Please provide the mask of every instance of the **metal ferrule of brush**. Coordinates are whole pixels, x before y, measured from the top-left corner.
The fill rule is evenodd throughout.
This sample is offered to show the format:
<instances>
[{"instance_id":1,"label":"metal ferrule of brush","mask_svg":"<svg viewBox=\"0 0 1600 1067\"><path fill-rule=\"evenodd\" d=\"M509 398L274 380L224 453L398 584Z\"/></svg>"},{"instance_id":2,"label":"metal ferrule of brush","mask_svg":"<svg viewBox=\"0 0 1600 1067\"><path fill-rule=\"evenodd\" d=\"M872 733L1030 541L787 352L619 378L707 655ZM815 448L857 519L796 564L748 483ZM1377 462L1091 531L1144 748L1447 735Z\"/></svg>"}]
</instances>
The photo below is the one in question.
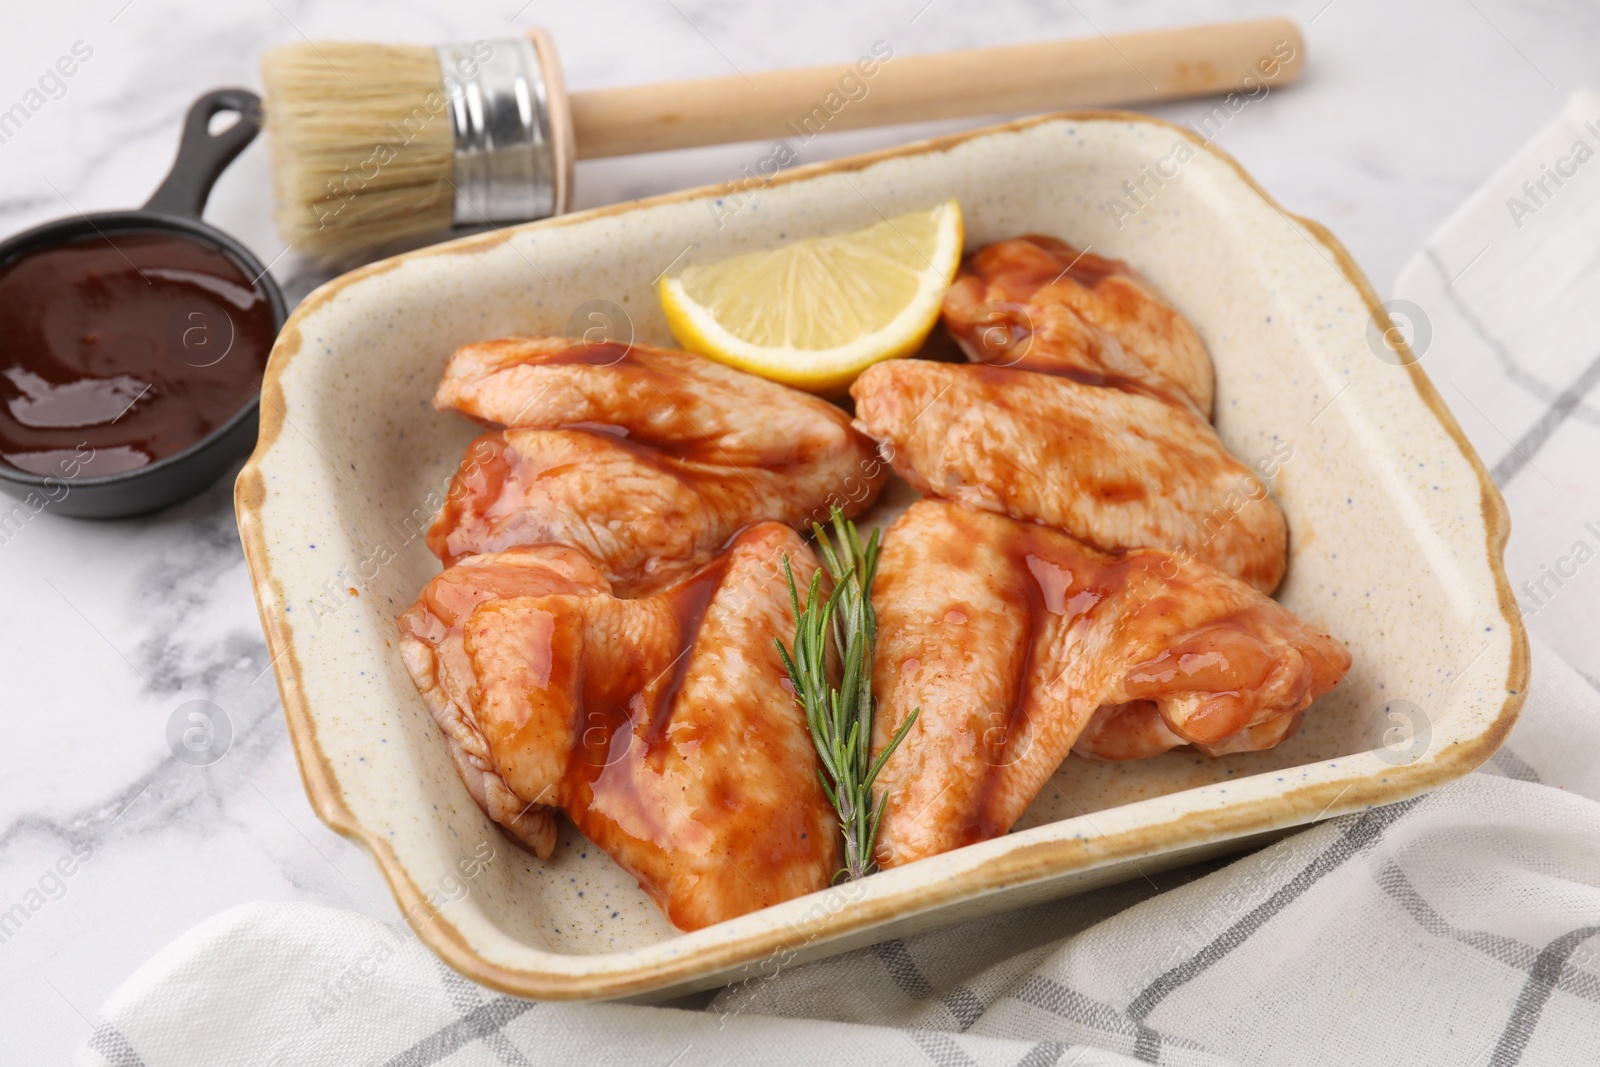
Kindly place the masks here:
<instances>
[{"instance_id":1,"label":"metal ferrule of brush","mask_svg":"<svg viewBox=\"0 0 1600 1067\"><path fill-rule=\"evenodd\" d=\"M546 79L539 56L529 38L518 37L438 46L437 51L448 101L454 138L455 224L465 226L543 218L559 210L557 158Z\"/></svg>"}]
</instances>

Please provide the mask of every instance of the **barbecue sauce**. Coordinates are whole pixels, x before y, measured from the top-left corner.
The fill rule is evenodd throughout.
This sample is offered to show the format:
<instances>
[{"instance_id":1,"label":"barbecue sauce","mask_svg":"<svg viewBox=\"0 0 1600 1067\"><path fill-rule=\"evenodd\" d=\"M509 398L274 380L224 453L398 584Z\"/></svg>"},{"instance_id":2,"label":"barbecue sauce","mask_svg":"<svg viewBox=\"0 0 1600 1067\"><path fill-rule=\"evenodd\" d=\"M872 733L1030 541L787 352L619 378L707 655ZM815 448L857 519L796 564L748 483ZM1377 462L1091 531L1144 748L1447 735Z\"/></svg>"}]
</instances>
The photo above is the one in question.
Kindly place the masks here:
<instances>
[{"instance_id":1,"label":"barbecue sauce","mask_svg":"<svg viewBox=\"0 0 1600 1067\"><path fill-rule=\"evenodd\" d=\"M1059 685L1068 665L1043 662L1038 658L1049 650L1042 644L1060 619L1069 625L1085 617L1102 602L1122 595L1136 578L1149 582L1155 577L1156 553L1105 554L1078 544L1058 532L1031 524L1005 523L1004 551L1009 558L1007 566L996 577L998 590L1025 622L1021 661L1008 707L991 718L988 729L980 737L985 770L961 834L962 845L997 837L1010 829L999 792L1006 768L1024 758L1033 740L1028 721L1029 696L1040 686Z\"/></svg>"},{"instance_id":2,"label":"barbecue sauce","mask_svg":"<svg viewBox=\"0 0 1600 1067\"><path fill-rule=\"evenodd\" d=\"M257 393L276 330L272 305L239 265L221 250L183 237L156 233L120 233L74 240L23 255L0 268L0 461L25 472L67 478L101 476L135 469L179 453L226 423Z\"/></svg>"}]
</instances>

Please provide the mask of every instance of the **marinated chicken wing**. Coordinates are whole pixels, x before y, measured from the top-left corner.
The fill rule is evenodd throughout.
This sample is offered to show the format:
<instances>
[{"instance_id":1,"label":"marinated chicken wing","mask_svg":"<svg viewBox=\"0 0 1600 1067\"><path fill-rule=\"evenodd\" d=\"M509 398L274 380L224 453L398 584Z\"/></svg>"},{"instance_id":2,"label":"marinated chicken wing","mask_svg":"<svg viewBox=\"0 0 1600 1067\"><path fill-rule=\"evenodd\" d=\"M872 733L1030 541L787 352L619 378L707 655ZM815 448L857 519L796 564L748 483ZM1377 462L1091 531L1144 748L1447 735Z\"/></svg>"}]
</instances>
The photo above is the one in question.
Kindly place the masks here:
<instances>
[{"instance_id":1,"label":"marinated chicken wing","mask_svg":"<svg viewBox=\"0 0 1600 1067\"><path fill-rule=\"evenodd\" d=\"M1254 472L1230 456L1209 425L1187 408L1133 393L1034 372L910 359L883 362L866 370L852 387L858 427L888 445L894 469L921 492L1061 529L1101 549L1156 548L1185 551L1270 593L1286 567L1287 529L1282 513Z\"/></svg>"},{"instance_id":2,"label":"marinated chicken wing","mask_svg":"<svg viewBox=\"0 0 1600 1067\"><path fill-rule=\"evenodd\" d=\"M482 733L471 712L470 689L477 682L463 643L463 629L475 608L486 600L559 594L591 595L610 592L610 585L584 552L562 546L548 545L472 557L438 575L424 589L417 603L399 618L402 657L424 701L441 730L451 756L472 797L490 818L504 827L541 858L549 858L558 834L549 804L531 804L512 793L497 770Z\"/></svg>"},{"instance_id":3,"label":"marinated chicken wing","mask_svg":"<svg viewBox=\"0 0 1600 1067\"><path fill-rule=\"evenodd\" d=\"M943 318L947 327L971 360L1007 367L1064 374L1092 382L1119 385L1191 405L1208 418L1213 404L1213 367L1201 340L1185 318L1162 300L1149 283L1125 263L1076 250L1053 237L1025 236L989 244L967 259L943 300Z\"/></svg>"},{"instance_id":4,"label":"marinated chicken wing","mask_svg":"<svg viewBox=\"0 0 1600 1067\"><path fill-rule=\"evenodd\" d=\"M839 505L849 516L860 513L875 497L888 473L874 457L865 470L855 467L853 457L822 458L778 468L721 466L678 459L609 434L595 431L507 429L478 438L455 475L445 505L428 534L428 547L447 563L469 555L543 543L571 545L587 551L624 596L648 591L693 569L721 549L735 533L754 522L773 519L795 527L827 518L829 506Z\"/></svg>"},{"instance_id":5,"label":"marinated chicken wing","mask_svg":"<svg viewBox=\"0 0 1600 1067\"><path fill-rule=\"evenodd\" d=\"M844 411L818 398L695 355L643 345L595 344L564 338L511 338L463 346L449 360L435 397L435 407L456 410L482 422L517 428L547 429L604 427L679 458L726 466L785 467L797 464L860 468L873 462L873 444L854 431Z\"/></svg>"},{"instance_id":6,"label":"marinated chicken wing","mask_svg":"<svg viewBox=\"0 0 1600 1067\"><path fill-rule=\"evenodd\" d=\"M879 629L873 683L878 700L873 749L880 749L915 707L920 715L881 772L879 784L890 796L876 851L880 866L891 867L1005 833L1023 812L1101 709L1137 704L1155 708L1164 737L1214 753L1232 751L1239 735L1282 736L1312 701L1338 683L1351 662L1345 649L1245 583L1180 554L1146 550L1113 555L1097 551L1058 531L941 501L923 500L910 508L888 531L872 595ZM1153 728L1148 718L1137 714L1135 726Z\"/></svg>"},{"instance_id":7,"label":"marinated chicken wing","mask_svg":"<svg viewBox=\"0 0 1600 1067\"><path fill-rule=\"evenodd\" d=\"M510 565L550 569L547 557L527 551L462 562L437 579L406 618L407 663L447 734L464 731L479 746L470 765L474 797L509 797L536 811L558 807L649 892L676 926L691 930L826 887L839 864L837 820L819 784L817 759L802 715L789 692L773 639L793 630L781 559L789 557L798 583L808 581L818 564L792 530L766 522L741 533L726 552L691 577L649 598L617 599L592 570L573 565L565 588L541 575L528 583L551 590L524 594L515 579L485 574ZM498 822L511 804L484 807Z\"/></svg>"}]
</instances>

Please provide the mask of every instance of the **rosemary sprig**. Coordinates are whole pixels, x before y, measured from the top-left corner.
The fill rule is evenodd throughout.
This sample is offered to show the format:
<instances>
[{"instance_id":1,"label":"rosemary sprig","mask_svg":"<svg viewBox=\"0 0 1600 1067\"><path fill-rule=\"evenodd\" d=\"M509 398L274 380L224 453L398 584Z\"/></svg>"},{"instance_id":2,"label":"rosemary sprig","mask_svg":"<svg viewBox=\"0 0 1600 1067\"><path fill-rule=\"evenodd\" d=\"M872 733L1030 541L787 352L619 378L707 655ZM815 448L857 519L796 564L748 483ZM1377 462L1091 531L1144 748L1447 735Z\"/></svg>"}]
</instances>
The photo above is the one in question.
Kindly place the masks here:
<instances>
[{"instance_id":1,"label":"rosemary sprig","mask_svg":"<svg viewBox=\"0 0 1600 1067\"><path fill-rule=\"evenodd\" d=\"M874 802L872 784L921 711L914 709L874 761L870 756L874 708L872 669L877 620L869 597L878 559L879 533L875 529L864 547L854 526L835 506L831 515L837 549L820 523L812 523L817 545L834 580L833 593L825 599L821 596L822 570L815 572L802 603L787 555L783 561L796 623L792 655L779 638L775 640L805 716L821 764L819 779L840 820L848 879L859 879L871 872L878 827L888 800L887 793ZM838 688L828 684L827 653L830 639L839 657L842 677Z\"/></svg>"}]
</instances>

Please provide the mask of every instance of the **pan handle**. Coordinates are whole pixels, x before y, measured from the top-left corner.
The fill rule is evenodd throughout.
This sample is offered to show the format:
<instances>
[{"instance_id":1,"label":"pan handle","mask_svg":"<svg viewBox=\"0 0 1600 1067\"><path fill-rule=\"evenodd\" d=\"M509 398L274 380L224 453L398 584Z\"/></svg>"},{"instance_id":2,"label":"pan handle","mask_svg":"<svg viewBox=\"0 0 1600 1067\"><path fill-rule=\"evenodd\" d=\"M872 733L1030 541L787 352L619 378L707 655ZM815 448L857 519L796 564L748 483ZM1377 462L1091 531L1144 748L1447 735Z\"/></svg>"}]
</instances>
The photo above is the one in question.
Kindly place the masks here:
<instances>
[{"instance_id":1,"label":"pan handle","mask_svg":"<svg viewBox=\"0 0 1600 1067\"><path fill-rule=\"evenodd\" d=\"M213 90L200 97L188 111L176 159L166 177L144 206L144 210L199 219L212 188L223 171L256 136L261 124L260 98L254 93L239 87ZM224 111L238 112L237 123L214 135L208 131L212 116Z\"/></svg>"}]
</instances>

